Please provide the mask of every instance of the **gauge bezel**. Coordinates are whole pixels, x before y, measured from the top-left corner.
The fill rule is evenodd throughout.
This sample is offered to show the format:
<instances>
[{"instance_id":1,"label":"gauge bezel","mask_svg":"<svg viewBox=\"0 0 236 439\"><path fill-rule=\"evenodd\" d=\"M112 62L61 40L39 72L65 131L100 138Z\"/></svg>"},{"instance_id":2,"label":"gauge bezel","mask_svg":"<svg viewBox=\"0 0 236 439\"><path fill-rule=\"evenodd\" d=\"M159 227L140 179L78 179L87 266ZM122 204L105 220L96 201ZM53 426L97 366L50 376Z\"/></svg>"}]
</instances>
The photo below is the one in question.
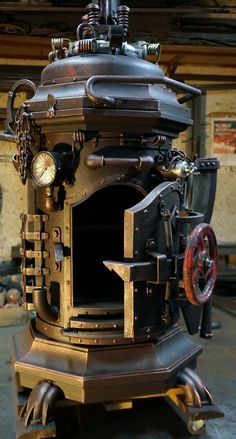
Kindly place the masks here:
<instances>
[{"instance_id":1,"label":"gauge bezel","mask_svg":"<svg viewBox=\"0 0 236 439\"><path fill-rule=\"evenodd\" d=\"M49 187L53 185L56 185L58 174L58 167L57 158L55 157L55 153L48 151L41 151L37 153L33 159L31 165L31 175L34 182L38 187ZM41 154L45 154L51 157L53 161L55 168L55 175L51 182L47 184L43 184L35 177L35 173L34 169L35 163Z\"/></svg>"}]
</instances>

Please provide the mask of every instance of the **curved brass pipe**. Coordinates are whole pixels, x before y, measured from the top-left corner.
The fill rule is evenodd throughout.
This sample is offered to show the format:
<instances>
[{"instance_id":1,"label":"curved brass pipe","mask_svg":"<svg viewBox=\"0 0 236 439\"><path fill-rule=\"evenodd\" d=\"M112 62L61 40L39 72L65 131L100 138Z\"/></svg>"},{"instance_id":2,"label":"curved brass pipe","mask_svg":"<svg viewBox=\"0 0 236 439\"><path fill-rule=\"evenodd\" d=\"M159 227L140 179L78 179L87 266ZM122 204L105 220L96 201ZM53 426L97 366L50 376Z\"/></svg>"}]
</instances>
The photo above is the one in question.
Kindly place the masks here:
<instances>
[{"instance_id":1,"label":"curved brass pipe","mask_svg":"<svg viewBox=\"0 0 236 439\"><path fill-rule=\"evenodd\" d=\"M4 132L0 132L0 140L11 142L15 142L17 141L17 137L11 125L15 120L14 111L14 104L16 96L16 93L19 88L23 86L32 90L33 92L33 96L36 92L36 85L31 81L27 79L21 79L16 82L13 85L11 89L8 94L7 109L7 113L6 128Z\"/></svg>"},{"instance_id":2,"label":"curved brass pipe","mask_svg":"<svg viewBox=\"0 0 236 439\"><path fill-rule=\"evenodd\" d=\"M117 166L133 166L140 170L149 169L155 166L155 161L153 157L149 156L126 157L110 157L102 155L93 154L89 154L85 160L85 165L89 168L93 169L97 169L102 167L106 165Z\"/></svg>"},{"instance_id":3,"label":"curved brass pipe","mask_svg":"<svg viewBox=\"0 0 236 439\"><path fill-rule=\"evenodd\" d=\"M33 301L35 309L39 316L43 320L48 321L52 321L54 322L58 320L58 312L48 303L47 296L47 289L43 287L38 287L33 290Z\"/></svg>"},{"instance_id":4,"label":"curved brass pipe","mask_svg":"<svg viewBox=\"0 0 236 439\"><path fill-rule=\"evenodd\" d=\"M118 85L123 84L158 84L166 86L171 88L175 88L186 94L177 100L179 103L183 103L191 99L191 98L199 96L202 92L196 88L180 82L171 78L165 77L166 76L160 77L127 76L111 75L94 75L88 79L85 85L85 92L88 98L93 105L106 107L113 106L122 106L125 102L119 99L108 96L97 94L94 89L95 84L103 83L108 84L114 84Z\"/></svg>"},{"instance_id":5,"label":"curved brass pipe","mask_svg":"<svg viewBox=\"0 0 236 439\"><path fill-rule=\"evenodd\" d=\"M4 141L13 142L15 143L17 139L17 136L13 134L9 134L6 132L0 132L0 140Z\"/></svg>"}]
</instances>

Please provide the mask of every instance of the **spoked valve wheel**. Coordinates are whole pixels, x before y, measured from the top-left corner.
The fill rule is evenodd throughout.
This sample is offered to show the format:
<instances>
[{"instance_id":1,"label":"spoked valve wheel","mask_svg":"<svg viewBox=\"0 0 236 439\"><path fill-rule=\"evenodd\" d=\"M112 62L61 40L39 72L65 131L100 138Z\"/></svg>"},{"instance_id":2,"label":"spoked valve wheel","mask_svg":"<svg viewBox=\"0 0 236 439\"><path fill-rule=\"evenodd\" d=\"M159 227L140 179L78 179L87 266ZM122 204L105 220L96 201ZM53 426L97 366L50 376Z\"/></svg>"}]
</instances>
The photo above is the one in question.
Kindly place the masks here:
<instances>
[{"instance_id":1,"label":"spoked valve wheel","mask_svg":"<svg viewBox=\"0 0 236 439\"><path fill-rule=\"evenodd\" d=\"M191 303L195 305L200 305L206 303L212 293L216 280L217 254L217 247L215 235L210 225L205 223L201 223L195 227L189 236L187 245L185 250L183 268L183 279L186 296Z\"/></svg>"}]
</instances>

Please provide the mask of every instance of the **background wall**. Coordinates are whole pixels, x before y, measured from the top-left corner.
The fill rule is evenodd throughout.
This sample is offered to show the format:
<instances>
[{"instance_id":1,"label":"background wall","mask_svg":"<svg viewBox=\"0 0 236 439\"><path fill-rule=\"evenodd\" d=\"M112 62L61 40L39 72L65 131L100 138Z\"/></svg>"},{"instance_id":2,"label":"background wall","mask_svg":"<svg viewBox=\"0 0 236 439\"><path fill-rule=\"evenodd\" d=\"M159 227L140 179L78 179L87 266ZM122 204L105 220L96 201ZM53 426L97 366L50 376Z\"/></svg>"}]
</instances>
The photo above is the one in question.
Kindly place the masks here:
<instances>
[{"instance_id":1,"label":"background wall","mask_svg":"<svg viewBox=\"0 0 236 439\"><path fill-rule=\"evenodd\" d=\"M236 122L236 90L207 91L205 103L205 114L202 115L201 130L202 144L204 141L205 149L205 154L209 156L217 156L221 162L221 167L218 173L217 193L215 207L212 219L212 224L216 233L217 239L224 242L236 242L236 154L236 150L233 146L236 142L236 130L232 136L231 147L226 146L231 142L227 142L227 131L224 139L218 147L214 141L214 121L228 121ZM215 152L220 149L223 153Z\"/></svg>"},{"instance_id":2,"label":"background wall","mask_svg":"<svg viewBox=\"0 0 236 439\"><path fill-rule=\"evenodd\" d=\"M12 163L12 157L17 151L15 143L0 141L0 275L8 274L11 270L12 260L11 262L12 251L12 247L20 244L20 231L21 227L20 216L20 212L27 212L27 186L23 186L20 181L19 177ZM6 107L7 97L7 93L0 93L0 107ZM22 99L21 95L18 99ZM18 105L19 101L15 103Z\"/></svg>"}]
</instances>

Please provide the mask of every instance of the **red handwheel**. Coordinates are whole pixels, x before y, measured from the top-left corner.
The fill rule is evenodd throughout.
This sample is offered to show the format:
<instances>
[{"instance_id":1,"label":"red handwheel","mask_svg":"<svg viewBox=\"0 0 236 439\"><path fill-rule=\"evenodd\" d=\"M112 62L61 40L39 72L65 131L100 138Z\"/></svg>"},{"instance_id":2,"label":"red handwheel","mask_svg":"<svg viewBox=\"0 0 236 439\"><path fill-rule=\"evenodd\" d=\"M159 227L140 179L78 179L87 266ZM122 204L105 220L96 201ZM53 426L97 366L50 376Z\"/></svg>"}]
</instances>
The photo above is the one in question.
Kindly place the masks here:
<instances>
[{"instance_id":1,"label":"red handwheel","mask_svg":"<svg viewBox=\"0 0 236 439\"><path fill-rule=\"evenodd\" d=\"M195 305L200 305L205 303L209 298L212 293L216 281L217 273L217 247L216 238L213 230L209 224L203 223L197 225L189 235L184 255L183 272L183 279L186 296L191 303Z\"/></svg>"}]
</instances>

